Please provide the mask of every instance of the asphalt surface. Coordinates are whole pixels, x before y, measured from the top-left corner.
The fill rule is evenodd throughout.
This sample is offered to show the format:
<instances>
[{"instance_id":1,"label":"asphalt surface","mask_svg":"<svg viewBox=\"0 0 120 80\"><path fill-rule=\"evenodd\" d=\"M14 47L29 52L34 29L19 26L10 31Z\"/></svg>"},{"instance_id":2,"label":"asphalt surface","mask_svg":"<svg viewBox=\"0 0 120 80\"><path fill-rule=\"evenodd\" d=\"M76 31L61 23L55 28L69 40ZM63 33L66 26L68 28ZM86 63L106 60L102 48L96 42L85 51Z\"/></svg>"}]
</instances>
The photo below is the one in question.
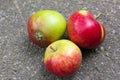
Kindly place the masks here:
<instances>
[{"instance_id":1,"label":"asphalt surface","mask_svg":"<svg viewBox=\"0 0 120 80\"><path fill-rule=\"evenodd\" d=\"M0 0L0 80L120 80L120 0L54 0L56 1L48 0ZM80 69L73 76L64 78L58 77L48 72L45 68L43 64L43 59L44 55L45 47L40 47L34 44L29 40L27 32L27 22L29 17L35 12L44 9L51 9L56 10L63 14L67 20L72 13L78 10L85 9L90 11L95 15L101 12L102 16L97 20L101 21L104 25L106 30L106 37L104 42L97 48L93 50L83 50L82 48L83 57L83 61Z\"/></svg>"}]
</instances>

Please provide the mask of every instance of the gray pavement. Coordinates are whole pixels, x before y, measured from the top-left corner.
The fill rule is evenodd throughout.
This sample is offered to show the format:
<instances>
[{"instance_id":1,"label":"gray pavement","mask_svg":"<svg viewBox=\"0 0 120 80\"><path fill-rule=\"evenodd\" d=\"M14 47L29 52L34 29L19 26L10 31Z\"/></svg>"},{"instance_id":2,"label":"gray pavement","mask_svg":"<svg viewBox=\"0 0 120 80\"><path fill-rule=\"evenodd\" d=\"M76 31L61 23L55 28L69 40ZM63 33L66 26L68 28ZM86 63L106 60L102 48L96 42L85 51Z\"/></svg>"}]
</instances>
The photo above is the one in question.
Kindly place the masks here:
<instances>
[{"instance_id":1,"label":"gray pavement","mask_svg":"<svg viewBox=\"0 0 120 80\"><path fill-rule=\"evenodd\" d=\"M48 0L0 0L0 80L120 80L120 0L54 0L56 1ZM66 20L68 20L68 17L74 12L81 9L86 9L91 11L92 13L97 14L100 12L103 14L98 20L102 22L105 26L106 30L106 38L104 42L97 48L93 50L82 50L83 56L83 60L81 68L76 72L76 74L70 77L65 78L61 78L51 74L44 68L43 61L44 54L45 48L41 47L38 46L34 44L29 40L27 32L27 22L30 15L37 11L42 10L44 9L51 9L56 10L60 12L65 16Z\"/></svg>"}]
</instances>

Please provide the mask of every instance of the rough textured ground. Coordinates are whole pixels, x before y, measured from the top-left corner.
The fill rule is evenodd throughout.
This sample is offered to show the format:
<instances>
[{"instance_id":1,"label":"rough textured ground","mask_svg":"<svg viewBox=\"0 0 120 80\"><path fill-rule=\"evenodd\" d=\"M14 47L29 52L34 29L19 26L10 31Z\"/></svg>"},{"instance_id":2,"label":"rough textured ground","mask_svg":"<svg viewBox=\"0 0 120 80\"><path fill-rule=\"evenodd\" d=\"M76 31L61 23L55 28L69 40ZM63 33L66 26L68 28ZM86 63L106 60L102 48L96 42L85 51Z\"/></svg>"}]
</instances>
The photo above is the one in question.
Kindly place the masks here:
<instances>
[{"instance_id":1,"label":"rough textured ground","mask_svg":"<svg viewBox=\"0 0 120 80\"><path fill-rule=\"evenodd\" d=\"M120 80L120 0L53 0L55 1L49 0L0 0L0 80ZM76 73L76 74L70 77L65 78L61 78L53 75L47 71L44 67L43 63L43 59L45 48L40 47L34 44L29 40L27 32L27 21L30 15L37 11L42 10L44 9L51 9L56 10L60 12L65 16L66 20L68 20L68 17L75 11L82 9L90 10L93 14L97 14L100 12L104 14L98 19L98 20L102 22L105 26L106 30L106 38L103 44L99 47L93 50L82 50L83 54L83 62L81 67Z\"/></svg>"}]
</instances>

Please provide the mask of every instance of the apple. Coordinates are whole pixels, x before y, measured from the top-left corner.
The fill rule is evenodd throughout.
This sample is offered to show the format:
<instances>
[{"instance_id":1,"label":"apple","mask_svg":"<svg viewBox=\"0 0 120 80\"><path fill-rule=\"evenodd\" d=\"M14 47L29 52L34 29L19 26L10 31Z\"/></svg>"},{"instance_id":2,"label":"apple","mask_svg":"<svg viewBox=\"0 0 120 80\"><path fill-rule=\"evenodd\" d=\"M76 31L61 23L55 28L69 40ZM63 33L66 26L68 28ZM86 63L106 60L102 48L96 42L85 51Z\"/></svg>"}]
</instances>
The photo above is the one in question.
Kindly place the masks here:
<instances>
[{"instance_id":1,"label":"apple","mask_svg":"<svg viewBox=\"0 0 120 80\"><path fill-rule=\"evenodd\" d=\"M36 12L32 15L30 17L28 21L28 33L31 40L36 44L42 46L47 46L51 43L61 38L66 30L66 21L63 15L60 13L56 11L52 10L43 10Z\"/></svg>"},{"instance_id":2,"label":"apple","mask_svg":"<svg viewBox=\"0 0 120 80\"><path fill-rule=\"evenodd\" d=\"M62 77L69 76L73 75L79 68L81 64L82 60L82 56L81 51L78 46L71 41L70 40L62 39L63 40L58 40L54 42L47 47L45 51L44 62L45 66L49 72L50 72L55 75Z\"/></svg>"},{"instance_id":3,"label":"apple","mask_svg":"<svg viewBox=\"0 0 120 80\"><path fill-rule=\"evenodd\" d=\"M95 48L97 47L104 41L106 33L105 29L103 25L104 24L102 24L98 21L96 19L91 12L90 12L86 10L79 10L81 11L74 12L70 17L68 20L68 24L67 29L68 34L71 40L79 46L79 47L89 49Z\"/></svg>"}]
</instances>

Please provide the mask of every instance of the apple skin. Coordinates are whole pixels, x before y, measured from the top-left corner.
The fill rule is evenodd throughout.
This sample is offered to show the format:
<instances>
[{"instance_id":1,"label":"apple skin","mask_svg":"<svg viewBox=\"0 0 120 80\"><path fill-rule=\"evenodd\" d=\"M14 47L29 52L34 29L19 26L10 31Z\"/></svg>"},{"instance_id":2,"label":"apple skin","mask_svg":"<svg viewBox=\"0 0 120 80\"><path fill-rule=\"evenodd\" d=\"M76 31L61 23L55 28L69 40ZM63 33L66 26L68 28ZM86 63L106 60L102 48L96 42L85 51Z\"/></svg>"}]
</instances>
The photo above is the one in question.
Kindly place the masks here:
<instances>
[{"instance_id":1,"label":"apple skin","mask_svg":"<svg viewBox=\"0 0 120 80\"><path fill-rule=\"evenodd\" d=\"M81 51L78 46L71 41L70 40L62 39L63 40L59 40L54 42L48 46L45 52L44 63L48 71L49 71L55 75L62 77L70 76L74 74L79 68L81 64L82 60L82 55Z\"/></svg>"},{"instance_id":2,"label":"apple skin","mask_svg":"<svg viewBox=\"0 0 120 80\"><path fill-rule=\"evenodd\" d=\"M95 48L97 47L104 41L106 33L105 30L104 26L98 21L94 17L91 12L90 12L86 10L82 10L78 11L72 14L68 20L68 24L67 29L68 34L71 40L79 46L79 47L89 49Z\"/></svg>"},{"instance_id":3,"label":"apple skin","mask_svg":"<svg viewBox=\"0 0 120 80\"><path fill-rule=\"evenodd\" d=\"M40 46L47 46L51 43L61 38L65 32L66 30L66 24L67 24L65 19L63 15L60 13L56 11L52 10L42 10L40 11L39 11L30 16L30 17L28 21L28 33L31 40L36 44Z\"/></svg>"}]
</instances>

